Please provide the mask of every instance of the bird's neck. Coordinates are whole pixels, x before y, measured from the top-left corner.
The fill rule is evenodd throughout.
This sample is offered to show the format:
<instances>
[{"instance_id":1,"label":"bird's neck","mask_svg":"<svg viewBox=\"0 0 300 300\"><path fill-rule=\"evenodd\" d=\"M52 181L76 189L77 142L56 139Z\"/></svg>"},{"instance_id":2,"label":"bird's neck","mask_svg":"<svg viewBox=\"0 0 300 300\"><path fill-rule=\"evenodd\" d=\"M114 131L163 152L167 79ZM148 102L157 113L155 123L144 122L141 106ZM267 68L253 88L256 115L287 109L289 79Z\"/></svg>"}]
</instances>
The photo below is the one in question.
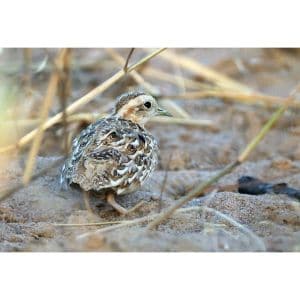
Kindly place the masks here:
<instances>
[{"instance_id":1,"label":"bird's neck","mask_svg":"<svg viewBox=\"0 0 300 300\"><path fill-rule=\"evenodd\" d=\"M123 119L128 120L136 124L137 124L143 128L144 128L145 124L147 120L145 118L137 116L136 114L131 113L131 114L127 112L121 112L119 113L115 113L114 116Z\"/></svg>"}]
</instances>

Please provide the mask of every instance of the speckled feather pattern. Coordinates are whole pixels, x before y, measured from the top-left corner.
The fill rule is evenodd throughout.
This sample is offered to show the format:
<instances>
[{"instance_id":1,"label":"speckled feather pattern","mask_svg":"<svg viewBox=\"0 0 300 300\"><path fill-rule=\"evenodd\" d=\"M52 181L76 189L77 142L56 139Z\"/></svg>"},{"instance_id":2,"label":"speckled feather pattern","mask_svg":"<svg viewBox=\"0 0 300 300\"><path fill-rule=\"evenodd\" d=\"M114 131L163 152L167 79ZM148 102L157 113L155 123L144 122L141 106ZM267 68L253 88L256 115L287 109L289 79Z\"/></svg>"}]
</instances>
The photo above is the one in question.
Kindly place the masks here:
<instances>
[{"instance_id":1,"label":"speckled feather pattern","mask_svg":"<svg viewBox=\"0 0 300 300\"><path fill-rule=\"evenodd\" d=\"M67 186L73 183L77 184L85 191L93 190L98 192L105 190L112 190L119 195L132 192L140 187L153 171L158 161L158 146L154 137L143 128L129 120L123 119L116 116L110 116L88 126L74 141L72 147L72 152L63 167L61 175L61 183Z\"/></svg>"}]
</instances>

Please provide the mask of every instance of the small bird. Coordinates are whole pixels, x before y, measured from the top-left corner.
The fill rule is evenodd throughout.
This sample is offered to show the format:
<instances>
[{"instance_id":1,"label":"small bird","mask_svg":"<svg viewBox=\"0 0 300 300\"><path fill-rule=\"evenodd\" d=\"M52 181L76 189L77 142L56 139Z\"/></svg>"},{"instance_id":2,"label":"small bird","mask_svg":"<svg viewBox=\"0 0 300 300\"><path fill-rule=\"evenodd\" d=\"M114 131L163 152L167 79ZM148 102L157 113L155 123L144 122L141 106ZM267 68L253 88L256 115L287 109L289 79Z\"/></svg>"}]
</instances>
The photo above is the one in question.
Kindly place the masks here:
<instances>
[{"instance_id":1,"label":"small bird","mask_svg":"<svg viewBox=\"0 0 300 300\"><path fill-rule=\"evenodd\" d=\"M122 195L130 193L138 189L155 169L158 161L158 145L156 140L144 127L145 123L153 116L171 116L170 113L158 106L155 98L141 91L136 91L125 93L118 97L113 113L109 116L98 121L90 125L80 133L78 137L73 141L71 153L64 165L61 172L61 185L68 186L75 184L85 191L89 191L104 192L108 203L121 214L125 214L130 212L115 201L116 195Z\"/></svg>"}]
</instances>

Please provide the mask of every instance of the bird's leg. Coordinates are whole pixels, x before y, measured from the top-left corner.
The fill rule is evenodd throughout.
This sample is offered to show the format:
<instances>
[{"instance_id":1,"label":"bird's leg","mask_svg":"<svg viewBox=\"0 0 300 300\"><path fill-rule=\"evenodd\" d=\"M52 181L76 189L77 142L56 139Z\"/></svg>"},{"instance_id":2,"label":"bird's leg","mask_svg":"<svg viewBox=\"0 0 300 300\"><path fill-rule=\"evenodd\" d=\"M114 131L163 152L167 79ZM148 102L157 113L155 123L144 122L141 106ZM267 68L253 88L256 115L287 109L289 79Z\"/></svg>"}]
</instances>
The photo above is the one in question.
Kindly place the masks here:
<instances>
[{"instance_id":1,"label":"bird's leg","mask_svg":"<svg viewBox=\"0 0 300 300\"><path fill-rule=\"evenodd\" d=\"M107 197L106 199L109 204L119 212L119 213L124 215L128 213L128 210L123 207L120 205L115 201L115 194L111 192L108 192L106 197Z\"/></svg>"},{"instance_id":2,"label":"bird's leg","mask_svg":"<svg viewBox=\"0 0 300 300\"><path fill-rule=\"evenodd\" d=\"M90 205L90 192L86 191L83 192L83 197L86 210L91 214L95 216L97 216L97 214L93 212L93 211Z\"/></svg>"},{"instance_id":3,"label":"bird's leg","mask_svg":"<svg viewBox=\"0 0 300 300\"><path fill-rule=\"evenodd\" d=\"M83 198L85 207L88 212L93 213L90 205L90 196L88 191L83 191Z\"/></svg>"},{"instance_id":4,"label":"bird's leg","mask_svg":"<svg viewBox=\"0 0 300 300\"><path fill-rule=\"evenodd\" d=\"M123 214L124 215L132 212L139 208L140 206L144 204L144 202L143 200L138 203L132 208L128 210L123 207L115 201L115 194L111 192L110 192L108 193L107 194L107 202L121 214Z\"/></svg>"},{"instance_id":5,"label":"bird's leg","mask_svg":"<svg viewBox=\"0 0 300 300\"><path fill-rule=\"evenodd\" d=\"M128 210L128 213L130 213L136 210L142 206L142 205L146 203L144 202L146 201L142 200L135 205L135 206Z\"/></svg>"}]
</instances>

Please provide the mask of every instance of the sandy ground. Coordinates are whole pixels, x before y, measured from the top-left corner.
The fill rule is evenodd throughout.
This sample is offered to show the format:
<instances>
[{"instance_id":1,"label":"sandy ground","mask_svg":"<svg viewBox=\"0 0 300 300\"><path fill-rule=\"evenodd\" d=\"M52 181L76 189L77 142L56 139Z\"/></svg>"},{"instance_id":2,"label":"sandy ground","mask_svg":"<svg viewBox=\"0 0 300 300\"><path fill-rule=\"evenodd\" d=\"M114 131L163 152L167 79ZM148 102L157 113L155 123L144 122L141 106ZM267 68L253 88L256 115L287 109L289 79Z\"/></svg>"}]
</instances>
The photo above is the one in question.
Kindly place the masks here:
<instances>
[{"instance_id":1,"label":"sandy ground","mask_svg":"<svg viewBox=\"0 0 300 300\"><path fill-rule=\"evenodd\" d=\"M283 195L272 194L255 196L239 194L235 191L219 191L222 186L236 184L239 176L251 175L272 183L285 182L295 188L300 188L300 173L299 112L295 110L287 112L276 126L257 148L248 161L239 167L231 174L226 176L215 186L216 190L208 195L194 199L186 206L194 209L174 215L155 230L146 231L147 222L106 231L98 232L106 226L57 226L57 224L66 224L131 220L156 213L174 204L179 197L187 193L194 185L207 179L227 164L233 161L246 144L258 131L271 114L273 109L229 103L216 99L175 101L194 117L192 118L213 120L218 130L214 131L193 126L156 124L152 123L146 127L159 139L161 151L159 167L150 180L138 192L117 199L128 209L143 200L143 205L129 216L121 217L99 197L91 197L90 202L95 215L90 213L85 209L82 193L77 190L61 190L58 182L61 163L31 182L29 186L19 190L0 202L0 251L300 251L300 210L298 201ZM287 54L285 62L275 63L272 55L258 49L196 50L185 50L185 54L198 59L259 90L274 95L286 96L295 83L300 69L294 53ZM4 190L21 182L26 156L24 154L18 157L0 157L0 190ZM37 162L36 173L61 158L61 151L56 142L58 127L47 132L45 142ZM74 98L82 93L97 77L97 82L109 75L96 72L74 77ZM84 110L93 111L110 102L107 92ZM233 68L230 59L240 59L243 63L246 71L242 72ZM122 82L110 90L110 95L119 94L129 82ZM164 91L171 91L172 87L154 81ZM154 60L153 65L159 64L159 60ZM78 58L84 55L79 51ZM166 177L166 183L163 188L163 182Z\"/></svg>"},{"instance_id":2,"label":"sandy ground","mask_svg":"<svg viewBox=\"0 0 300 300\"><path fill-rule=\"evenodd\" d=\"M129 226L104 233L89 234L88 238L80 236L88 232L96 231L100 228L95 226L85 227L62 227L52 225L56 223L72 224L77 223L100 222L134 219L158 212L160 207L163 209L176 202L174 194L185 190L200 180L204 180L213 175L215 171L196 171L192 170L168 172L168 185L160 202L160 192L165 174L165 171L156 171L152 179L139 191L118 200L128 209L143 199L144 203L137 211L126 217L121 217L100 198L91 197L92 209L100 215L95 216L86 211L83 202L81 192L76 190L62 191L58 183L58 169L54 168L45 175L32 182L30 186L19 191L2 203L0 212L3 222L1 226L1 251L17 250L36 251L84 251L88 250L111 251L266 251L299 251L300 223L299 202L282 195L263 195L259 196L243 195L232 192L224 192L214 193L191 201L186 207L208 207L213 210L198 210L176 214L156 230L148 232L145 228L145 223L134 226ZM266 178L274 162L267 160L263 160L258 163L247 163L240 167L233 173L223 179L219 184L227 185L235 182L241 174L258 175ZM287 171L278 169L276 173L288 183L295 185L299 180L300 174L286 175ZM39 158L40 168L44 167L57 158ZM21 167L13 163L9 166L13 171L17 170ZM19 180L18 175L11 172L11 180ZM220 212L228 216L229 220L223 218Z\"/></svg>"}]
</instances>

